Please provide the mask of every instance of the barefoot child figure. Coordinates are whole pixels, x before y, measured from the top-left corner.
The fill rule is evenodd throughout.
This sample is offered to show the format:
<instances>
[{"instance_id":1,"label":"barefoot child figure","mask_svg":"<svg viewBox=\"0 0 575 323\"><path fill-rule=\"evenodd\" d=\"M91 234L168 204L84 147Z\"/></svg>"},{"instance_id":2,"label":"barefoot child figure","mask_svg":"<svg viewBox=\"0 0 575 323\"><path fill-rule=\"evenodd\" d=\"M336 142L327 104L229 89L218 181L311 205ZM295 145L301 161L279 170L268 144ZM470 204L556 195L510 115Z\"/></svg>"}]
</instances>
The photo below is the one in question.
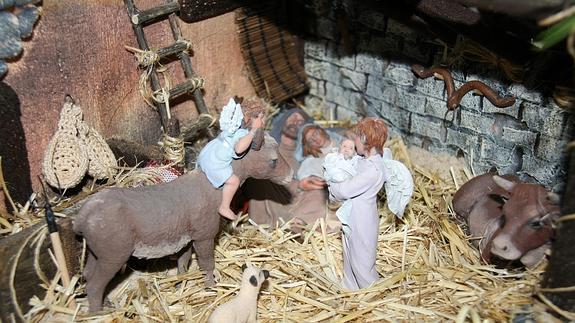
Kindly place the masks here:
<instances>
[{"instance_id":1,"label":"barefoot child figure","mask_svg":"<svg viewBox=\"0 0 575 323\"><path fill-rule=\"evenodd\" d=\"M208 179L214 187L218 188L223 186L222 191L222 200L218 210L219 214L231 220L236 220L236 215L230 208L231 201L240 184L239 178L233 173L232 164L232 159L239 159L243 157L253 141L257 131L261 128L264 122L263 117L263 113L259 113L255 116L249 114L244 117L241 106L231 98L227 105L223 108L219 119L221 131L218 137L209 142L200 152L197 161L197 165L206 175ZM250 130L240 127L243 120L245 125L252 125Z\"/></svg>"}]
</instances>

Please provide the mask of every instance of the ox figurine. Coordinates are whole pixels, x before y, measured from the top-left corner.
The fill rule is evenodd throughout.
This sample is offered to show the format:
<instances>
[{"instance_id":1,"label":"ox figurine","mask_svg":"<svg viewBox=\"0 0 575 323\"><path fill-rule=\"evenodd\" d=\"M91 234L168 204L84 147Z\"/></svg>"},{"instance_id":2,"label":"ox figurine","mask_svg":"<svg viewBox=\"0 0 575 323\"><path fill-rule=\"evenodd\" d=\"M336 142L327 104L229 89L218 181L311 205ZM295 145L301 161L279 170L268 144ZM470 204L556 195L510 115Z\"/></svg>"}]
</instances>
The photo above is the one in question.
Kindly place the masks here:
<instances>
[{"instance_id":1,"label":"ox figurine","mask_svg":"<svg viewBox=\"0 0 575 323\"><path fill-rule=\"evenodd\" d=\"M482 258L488 262L493 261L492 256L496 256L505 260L520 260L525 266L530 267L534 266L542 260L553 236L552 222L559 217L560 211L558 194L547 191L542 185L521 183L513 176L498 176L493 173L488 173L471 179L456 192L453 199L453 208L457 215L465 219L468 225L470 235L478 239L472 240L479 248Z\"/></svg>"},{"instance_id":2,"label":"ox figurine","mask_svg":"<svg viewBox=\"0 0 575 323\"><path fill-rule=\"evenodd\" d=\"M87 282L86 288L90 311L99 311L102 307L104 291L108 283L131 256L142 258L158 258L173 254L188 246L178 260L178 274L185 271L191 256L191 240L198 259L198 264L206 273L206 286L212 286L214 282L213 272L214 266L214 240L219 230L220 217L217 212L222 193L212 186L204 174L197 169L169 183L152 186L133 188L111 188L94 194L81 208L74 222L74 231L85 238L89 250L84 275ZM251 150L242 158L233 162L233 170L242 183L249 177L268 179L280 184L284 184L291 180L293 173L287 164L278 158L277 149L278 145L272 137L266 134L263 145L259 151Z\"/></svg>"}]
</instances>

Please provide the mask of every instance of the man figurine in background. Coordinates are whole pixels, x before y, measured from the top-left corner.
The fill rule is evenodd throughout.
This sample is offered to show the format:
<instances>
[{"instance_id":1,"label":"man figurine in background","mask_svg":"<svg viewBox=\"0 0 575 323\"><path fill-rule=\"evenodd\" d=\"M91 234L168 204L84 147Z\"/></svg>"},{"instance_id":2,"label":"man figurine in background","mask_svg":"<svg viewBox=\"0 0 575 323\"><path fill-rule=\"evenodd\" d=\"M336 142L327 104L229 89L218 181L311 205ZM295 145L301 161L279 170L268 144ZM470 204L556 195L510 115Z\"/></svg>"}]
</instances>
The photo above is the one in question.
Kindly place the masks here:
<instances>
[{"instance_id":1,"label":"man figurine in background","mask_svg":"<svg viewBox=\"0 0 575 323\"><path fill-rule=\"evenodd\" d=\"M267 224L271 227L277 226L280 218L286 222L296 217L296 223L304 222L310 224L320 218L325 217L328 211L326 206L327 196L325 181L316 177L310 177L299 180L294 178L290 184L286 186L279 185L263 180L248 179L242 188L245 197L249 199L249 217L259 224ZM279 142L279 157L284 159L290 166L295 174L301 165L295 157L298 133L301 127L306 124L312 123L312 119L301 109L288 109L277 117L272 126L271 135ZM293 226L293 231L299 231L299 227Z\"/></svg>"}]
</instances>

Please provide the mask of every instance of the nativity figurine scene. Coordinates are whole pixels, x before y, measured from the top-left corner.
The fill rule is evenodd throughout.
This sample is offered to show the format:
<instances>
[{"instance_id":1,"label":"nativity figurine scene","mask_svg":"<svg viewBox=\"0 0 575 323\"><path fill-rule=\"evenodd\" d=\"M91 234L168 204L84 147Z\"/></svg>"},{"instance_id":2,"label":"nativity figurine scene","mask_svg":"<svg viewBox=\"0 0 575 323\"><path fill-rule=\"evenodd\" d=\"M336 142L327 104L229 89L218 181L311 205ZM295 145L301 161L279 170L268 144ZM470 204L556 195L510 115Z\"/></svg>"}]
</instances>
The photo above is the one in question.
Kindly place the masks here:
<instances>
[{"instance_id":1,"label":"nativity figurine scene","mask_svg":"<svg viewBox=\"0 0 575 323\"><path fill-rule=\"evenodd\" d=\"M544 271L558 266L552 262L560 229L573 218L564 215L565 189L545 167L547 162L563 175L564 159L552 157L548 145L566 138L574 118L541 108L546 102L519 81L495 78L514 73L509 62L459 40L453 49L441 41L443 55L420 53L417 59L399 59L363 49L368 33L350 34L351 4L330 5L337 41L314 29L323 42L299 39L271 19L281 11L271 3L248 7L227 3L194 13L202 4L187 0L171 1L143 10L132 0L124 0L122 21L131 27L130 42L123 40L121 58L132 64L130 77L102 76L93 93L123 92L117 113L96 107L107 101L86 94L85 86L55 87L60 97L46 101L57 117L49 116L43 128L51 127L39 150L26 153L32 161L39 160L37 181L43 188L21 204L10 197L11 170L4 167L0 150L0 188L12 213L0 209L0 255L11 253L0 267L0 295L8 295L7 305L0 304L0 320L36 322L69 321L224 322L511 321L575 319L575 313L554 309L548 293L571 293L571 287L560 286ZM0 48L0 107L12 105L3 78L16 85L25 68L15 66L34 46L22 53L22 42L33 41L31 29L40 21L42 1L9 2L0 6L0 39L7 40ZM414 40L407 38L392 50L407 56ZM147 27L165 21L171 36ZM397 27L387 22L377 28L396 34ZM35 98L23 96L22 109L25 113ZM222 41L192 43L186 37L203 38ZM218 30L218 34L198 37L198 30ZM502 71L484 70L495 60ZM7 126L30 115L11 116ZM141 132L125 139L132 126ZM158 47L156 38L172 42ZM317 0L312 10L323 11ZM198 60L210 68L196 67ZM302 43L304 65L299 58Z\"/></svg>"}]
</instances>

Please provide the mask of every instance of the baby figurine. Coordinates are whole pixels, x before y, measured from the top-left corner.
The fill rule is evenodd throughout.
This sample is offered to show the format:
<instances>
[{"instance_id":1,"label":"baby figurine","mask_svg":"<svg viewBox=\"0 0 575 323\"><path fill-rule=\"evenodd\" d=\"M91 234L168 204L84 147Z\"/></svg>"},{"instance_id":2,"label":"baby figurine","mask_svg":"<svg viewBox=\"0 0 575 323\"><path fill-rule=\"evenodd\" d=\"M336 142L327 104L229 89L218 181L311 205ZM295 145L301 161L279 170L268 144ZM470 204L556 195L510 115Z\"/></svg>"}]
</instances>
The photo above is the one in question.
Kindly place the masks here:
<instances>
[{"instance_id":1,"label":"baby figurine","mask_svg":"<svg viewBox=\"0 0 575 323\"><path fill-rule=\"evenodd\" d=\"M323 163L324 171L323 177L328 184L335 183L339 183L349 179L357 175L356 166L358 161L361 157L356 154L354 141L350 139L344 139L340 144L339 151L337 151L327 154ZM345 232L349 232L349 217L351 213L351 204L350 200L345 200L336 212L336 215L342 223L342 230Z\"/></svg>"},{"instance_id":2,"label":"baby figurine","mask_svg":"<svg viewBox=\"0 0 575 323\"><path fill-rule=\"evenodd\" d=\"M232 165L232 160L242 158L252 143L257 131L264 125L263 113L258 113L255 117L249 114L244 116L240 105L231 98L228 103L223 109L219 118L221 132L218 137L209 142L200 152L197 161L198 168L204 172L212 185L216 188L222 187L222 200L218 210L220 215L231 220L235 220L237 216L230 208L231 201L240 184L239 178L233 172ZM242 122L246 125L252 125L250 130L241 128Z\"/></svg>"}]
</instances>

